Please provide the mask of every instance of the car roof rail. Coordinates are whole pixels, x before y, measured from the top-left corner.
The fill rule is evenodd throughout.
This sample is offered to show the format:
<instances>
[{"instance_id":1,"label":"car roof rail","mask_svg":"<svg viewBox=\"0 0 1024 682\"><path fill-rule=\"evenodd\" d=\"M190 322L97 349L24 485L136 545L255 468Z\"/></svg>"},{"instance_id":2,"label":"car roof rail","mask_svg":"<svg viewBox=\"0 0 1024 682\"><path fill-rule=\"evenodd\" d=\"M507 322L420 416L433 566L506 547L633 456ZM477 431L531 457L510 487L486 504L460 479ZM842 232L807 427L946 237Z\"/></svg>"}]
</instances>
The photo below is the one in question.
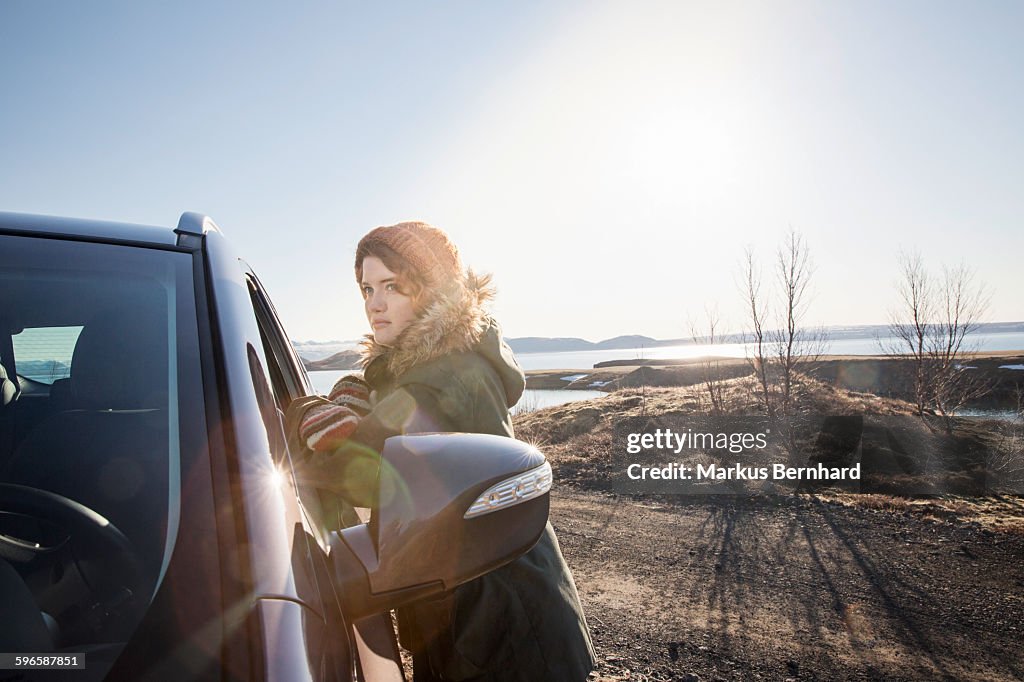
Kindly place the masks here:
<instances>
[{"instance_id":1,"label":"car roof rail","mask_svg":"<svg viewBox=\"0 0 1024 682\"><path fill-rule=\"evenodd\" d=\"M213 231L220 233L221 231L213 220L209 217L201 213L195 212L184 212L180 218L177 227L174 231L178 236L178 246L189 247L193 247L198 246L196 237L201 238L207 233Z\"/></svg>"}]
</instances>

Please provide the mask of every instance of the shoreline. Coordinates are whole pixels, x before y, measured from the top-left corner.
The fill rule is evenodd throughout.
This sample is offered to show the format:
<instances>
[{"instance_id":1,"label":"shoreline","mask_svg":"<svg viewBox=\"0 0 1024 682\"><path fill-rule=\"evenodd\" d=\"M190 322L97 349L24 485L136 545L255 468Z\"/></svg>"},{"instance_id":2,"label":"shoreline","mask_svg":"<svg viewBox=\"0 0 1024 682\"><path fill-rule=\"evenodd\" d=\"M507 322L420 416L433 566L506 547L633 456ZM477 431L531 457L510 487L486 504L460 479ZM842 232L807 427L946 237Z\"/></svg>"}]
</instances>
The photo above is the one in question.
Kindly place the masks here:
<instances>
[{"instance_id":1,"label":"shoreline","mask_svg":"<svg viewBox=\"0 0 1024 682\"><path fill-rule=\"evenodd\" d=\"M609 393L621 388L650 387L682 387L700 384L709 379L726 380L747 376L754 371L746 358L703 357L693 358L636 361L632 360L600 363L592 368L571 368L526 370L527 388L534 390L597 390ZM910 361L906 356L874 355L870 356L826 355L808 365L807 371L823 381L849 391L901 399L913 398L913 373ZM983 351L964 355L971 371L976 373L980 380L991 383L992 388L985 400L972 402L973 406L1015 406L1018 392L1024 392L1024 370L1000 368L1004 365L1024 365L1024 351Z\"/></svg>"}]
</instances>

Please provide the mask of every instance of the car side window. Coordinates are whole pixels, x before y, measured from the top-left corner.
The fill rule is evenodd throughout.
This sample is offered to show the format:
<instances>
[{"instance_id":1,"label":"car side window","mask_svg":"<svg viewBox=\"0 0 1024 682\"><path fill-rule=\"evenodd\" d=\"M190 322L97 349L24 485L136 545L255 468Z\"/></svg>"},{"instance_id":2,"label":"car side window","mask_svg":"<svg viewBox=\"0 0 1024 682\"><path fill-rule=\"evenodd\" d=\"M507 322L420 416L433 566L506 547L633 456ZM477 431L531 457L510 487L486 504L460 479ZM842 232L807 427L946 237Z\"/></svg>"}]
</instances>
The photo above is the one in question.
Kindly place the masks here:
<instances>
[{"instance_id":1,"label":"car side window","mask_svg":"<svg viewBox=\"0 0 1024 682\"><path fill-rule=\"evenodd\" d=\"M291 401L312 392L308 380L277 319L272 306L255 276L250 273L247 277L267 361L282 434L284 430L284 416ZM310 525L318 530L337 529L355 522L355 517L341 512L338 502L329 493L297 485L296 494L305 512L311 515ZM316 536L320 545L325 546L326 538L318 532Z\"/></svg>"},{"instance_id":2,"label":"car side window","mask_svg":"<svg viewBox=\"0 0 1024 682\"><path fill-rule=\"evenodd\" d=\"M304 368L282 329L275 310L255 275L249 272L246 277L268 362L275 395L280 409L284 411L292 400L311 393L310 383Z\"/></svg>"}]
</instances>

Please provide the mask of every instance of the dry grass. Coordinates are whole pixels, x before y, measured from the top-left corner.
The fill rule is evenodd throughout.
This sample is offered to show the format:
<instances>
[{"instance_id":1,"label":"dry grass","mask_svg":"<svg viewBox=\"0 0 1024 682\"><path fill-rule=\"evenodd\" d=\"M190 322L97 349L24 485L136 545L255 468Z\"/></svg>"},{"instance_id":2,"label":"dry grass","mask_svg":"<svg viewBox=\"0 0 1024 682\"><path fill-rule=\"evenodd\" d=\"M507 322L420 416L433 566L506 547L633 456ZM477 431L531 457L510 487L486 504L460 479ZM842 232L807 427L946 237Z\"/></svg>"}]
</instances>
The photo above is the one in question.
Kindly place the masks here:
<instances>
[{"instance_id":1,"label":"dry grass","mask_svg":"<svg viewBox=\"0 0 1024 682\"><path fill-rule=\"evenodd\" d=\"M880 511L905 514L942 522L973 523L993 531L1024 535L1024 496L1008 495L997 495L986 497L945 496L922 498L910 498L878 494L849 494L828 492L815 495L819 499L849 507L865 508Z\"/></svg>"},{"instance_id":2,"label":"dry grass","mask_svg":"<svg viewBox=\"0 0 1024 682\"><path fill-rule=\"evenodd\" d=\"M541 447L554 465L578 465L588 462L599 465L608 461L613 443L613 426L615 421L635 417L685 418L706 413L706 402L703 386L661 388L647 387L621 389L600 398L573 402L544 409L513 415L517 438ZM810 414L853 415L861 414L906 415L910 413L909 404L897 400L844 391L822 382L804 378L798 388L797 411ZM761 412L756 396L757 385L753 375L723 381L723 398L729 416L757 415Z\"/></svg>"},{"instance_id":3,"label":"dry grass","mask_svg":"<svg viewBox=\"0 0 1024 682\"><path fill-rule=\"evenodd\" d=\"M621 389L600 398L575 402L515 415L514 421L517 434L521 439L546 445L559 443L581 434L609 428L611 419L642 416L688 416L705 413L706 403L703 386L694 385L683 387L645 387ZM826 383L805 377L800 379L797 389L797 412L837 415L911 415L911 406L903 401L839 389ZM724 402L727 414L733 416L761 414L756 396L757 384L753 375L722 381Z\"/></svg>"},{"instance_id":4,"label":"dry grass","mask_svg":"<svg viewBox=\"0 0 1024 682\"><path fill-rule=\"evenodd\" d=\"M702 386L665 388L637 388L621 389L601 398L575 402L518 415L514 419L517 436L542 448L564 481L591 485L613 475L614 424L619 420L636 417L683 418L706 413ZM896 514L908 514L941 522L975 523L994 531L1024 534L1024 497L1013 495L982 497L939 495L918 498L876 493L821 492L817 494L823 501ZM900 416L912 416L912 405L903 401L839 389L825 382L802 376L798 385L796 412L809 414ZM759 413L755 379L751 376L724 381L724 395L729 415L755 415ZM983 425L970 421L964 432L972 438L982 439ZM910 428L929 434L926 424L915 419L909 421ZM932 449L922 435L913 439L923 448Z\"/></svg>"}]
</instances>

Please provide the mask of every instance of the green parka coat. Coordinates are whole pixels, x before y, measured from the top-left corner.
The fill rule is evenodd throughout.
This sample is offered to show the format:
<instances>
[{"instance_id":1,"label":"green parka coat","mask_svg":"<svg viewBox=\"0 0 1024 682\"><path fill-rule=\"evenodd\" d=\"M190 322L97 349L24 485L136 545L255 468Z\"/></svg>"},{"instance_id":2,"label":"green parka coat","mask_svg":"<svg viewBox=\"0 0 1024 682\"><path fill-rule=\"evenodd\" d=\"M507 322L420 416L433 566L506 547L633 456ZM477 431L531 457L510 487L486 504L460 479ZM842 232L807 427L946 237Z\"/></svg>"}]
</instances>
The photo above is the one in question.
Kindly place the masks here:
<instances>
[{"instance_id":1,"label":"green parka coat","mask_svg":"<svg viewBox=\"0 0 1024 682\"><path fill-rule=\"evenodd\" d=\"M413 652L415 680L470 680L502 682L583 682L593 667L595 656L576 588L549 522L536 547L512 563L465 584L439 598L423 601L397 611L401 643ZM372 390L373 409L356 430L351 445L326 457L357 459L380 451L386 438L395 434L437 431L467 432L514 436L508 409L517 402L525 387L524 375L494 321L482 309L491 294L486 282L471 275L450 294L441 297L410 325L391 348L374 343L371 336L364 343L364 377ZM325 485L326 489L358 502L358 493L348 484L340 486Z\"/></svg>"}]
</instances>

